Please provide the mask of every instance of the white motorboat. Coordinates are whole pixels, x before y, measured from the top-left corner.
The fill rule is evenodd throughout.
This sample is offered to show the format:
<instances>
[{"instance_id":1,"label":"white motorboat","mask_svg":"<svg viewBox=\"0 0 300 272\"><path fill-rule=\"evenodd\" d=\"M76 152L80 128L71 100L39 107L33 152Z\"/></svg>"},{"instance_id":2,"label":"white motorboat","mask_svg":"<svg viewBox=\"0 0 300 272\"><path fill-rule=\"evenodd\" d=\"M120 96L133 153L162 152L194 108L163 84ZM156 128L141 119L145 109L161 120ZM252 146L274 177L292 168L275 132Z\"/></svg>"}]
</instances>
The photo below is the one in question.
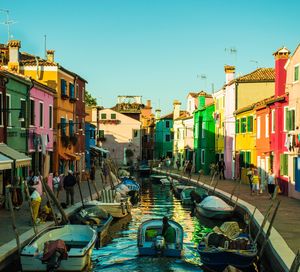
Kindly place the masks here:
<instances>
[{"instance_id":1,"label":"white motorboat","mask_svg":"<svg viewBox=\"0 0 300 272\"><path fill-rule=\"evenodd\" d=\"M208 196L202 200L199 204L196 204L196 209L199 214L206 217L211 218L218 219L222 219L227 218L233 215L234 209L234 207L229 205L225 201L220 198L216 196Z\"/></svg>"},{"instance_id":2,"label":"white motorboat","mask_svg":"<svg viewBox=\"0 0 300 272\"><path fill-rule=\"evenodd\" d=\"M132 203L131 205L130 199L129 197L121 198L118 199L116 196L116 191L114 190L102 190L101 193L101 201L93 200L94 201L89 201L84 204L87 207L96 205L99 206L114 217L115 218L120 218L124 217L130 213L131 213Z\"/></svg>"},{"instance_id":3,"label":"white motorboat","mask_svg":"<svg viewBox=\"0 0 300 272\"><path fill-rule=\"evenodd\" d=\"M97 237L96 231L89 226L85 225L65 225L63 226L57 226L45 229L45 230L38 234L25 246L21 252L21 259L22 271L81 271L90 266L90 259Z\"/></svg>"}]
</instances>

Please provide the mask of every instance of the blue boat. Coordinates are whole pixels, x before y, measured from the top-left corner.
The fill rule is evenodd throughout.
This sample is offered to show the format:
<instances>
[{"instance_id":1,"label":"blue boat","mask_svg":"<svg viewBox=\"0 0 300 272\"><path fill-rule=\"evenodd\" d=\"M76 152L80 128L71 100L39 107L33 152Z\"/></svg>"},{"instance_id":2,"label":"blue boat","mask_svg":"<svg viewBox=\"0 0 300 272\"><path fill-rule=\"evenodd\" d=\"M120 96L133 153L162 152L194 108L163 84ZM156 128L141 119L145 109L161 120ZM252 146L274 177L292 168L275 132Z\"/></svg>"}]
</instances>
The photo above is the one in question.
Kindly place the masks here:
<instances>
[{"instance_id":1,"label":"blue boat","mask_svg":"<svg viewBox=\"0 0 300 272\"><path fill-rule=\"evenodd\" d=\"M127 193L128 196L130 196L130 202L134 205L138 204L138 203L140 199L140 186L137 182L132 179L126 177L121 179L122 181L117 187L122 184L123 185L125 185L129 190Z\"/></svg>"},{"instance_id":2,"label":"blue boat","mask_svg":"<svg viewBox=\"0 0 300 272\"><path fill-rule=\"evenodd\" d=\"M175 229L176 235L174 243L166 243L162 235L162 231L163 223L162 219L151 219L146 221L145 221L139 226L138 233L138 246L139 254L145 256L155 256L176 257L180 257L182 253L183 247L183 236L184 234L182 226L178 223L172 220L168 221L171 226Z\"/></svg>"},{"instance_id":3,"label":"blue boat","mask_svg":"<svg viewBox=\"0 0 300 272\"><path fill-rule=\"evenodd\" d=\"M233 266L239 269L243 269L247 268L254 262L257 255L257 247L249 237L248 235L242 234L234 239L230 239L224 235L215 233L214 232L208 234L199 244L197 250L201 257L201 261L203 265L215 271L223 271L228 265Z\"/></svg>"}]
</instances>

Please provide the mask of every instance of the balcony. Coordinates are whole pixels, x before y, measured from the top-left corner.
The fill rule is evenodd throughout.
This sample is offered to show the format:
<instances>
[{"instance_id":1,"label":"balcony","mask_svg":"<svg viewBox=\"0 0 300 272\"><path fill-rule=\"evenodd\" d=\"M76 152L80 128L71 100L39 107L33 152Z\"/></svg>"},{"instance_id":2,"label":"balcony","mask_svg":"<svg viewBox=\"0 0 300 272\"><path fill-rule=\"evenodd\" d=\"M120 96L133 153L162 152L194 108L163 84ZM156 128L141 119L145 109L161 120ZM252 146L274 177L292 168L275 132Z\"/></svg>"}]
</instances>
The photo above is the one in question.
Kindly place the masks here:
<instances>
[{"instance_id":1,"label":"balcony","mask_svg":"<svg viewBox=\"0 0 300 272\"><path fill-rule=\"evenodd\" d=\"M69 97L70 103L75 103L77 100L77 98L73 96L71 96Z\"/></svg>"},{"instance_id":2,"label":"balcony","mask_svg":"<svg viewBox=\"0 0 300 272\"><path fill-rule=\"evenodd\" d=\"M66 100L70 97L66 94L68 93L61 93L61 98L64 100Z\"/></svg>"}]
</instances>

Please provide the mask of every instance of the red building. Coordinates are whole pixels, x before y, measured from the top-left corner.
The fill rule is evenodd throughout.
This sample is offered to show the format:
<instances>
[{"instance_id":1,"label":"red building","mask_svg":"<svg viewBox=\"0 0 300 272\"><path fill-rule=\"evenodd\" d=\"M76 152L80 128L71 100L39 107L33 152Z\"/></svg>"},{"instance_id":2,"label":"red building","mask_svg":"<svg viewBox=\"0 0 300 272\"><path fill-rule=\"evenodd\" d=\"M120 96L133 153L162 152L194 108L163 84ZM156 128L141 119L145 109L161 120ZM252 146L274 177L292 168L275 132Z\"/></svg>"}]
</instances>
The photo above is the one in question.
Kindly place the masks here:
<instances>
[{"instance_id":1,"label":"red building","mask_svg":"<svg viewBox=\"0 0 300 272\"><path fill-rule=\"evenodd\" d=\"M289 57L290 51L284 47L276 51L274 54L275 60L275 91L274 102L269 105L270 123L269 130L270 128L270 148L272 151L270 154L271 164L281 190L284 195L288 195L288 155L287 153L289 148L287 131L286 127L287 125L285 121L286 119L286 109L288 109L289 95L285 92L286 78L286 71L284 67Z\"/></svg>"}]
</instances>

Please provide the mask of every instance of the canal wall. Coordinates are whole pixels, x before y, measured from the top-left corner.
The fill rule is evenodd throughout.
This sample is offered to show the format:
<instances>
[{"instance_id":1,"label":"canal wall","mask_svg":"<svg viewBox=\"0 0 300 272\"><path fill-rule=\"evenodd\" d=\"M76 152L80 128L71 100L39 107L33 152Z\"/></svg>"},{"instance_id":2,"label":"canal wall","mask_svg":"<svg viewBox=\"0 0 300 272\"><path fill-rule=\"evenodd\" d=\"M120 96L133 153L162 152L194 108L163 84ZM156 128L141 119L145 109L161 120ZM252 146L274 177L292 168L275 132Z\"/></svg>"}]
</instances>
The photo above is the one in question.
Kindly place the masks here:
<instances>
[{"instance_id":1,"label":"canal wall","mask_svg":"<svg viewBox=\"0 0 300 272\"><path fill-rule=\"evenodd\" d=\"M272 270L278 272L288 272L290 268L295 257L294 253L289 247L283 238L277 230L273 227L268 241L266 247L264 251L264 259L266 259ZM231 199L231 194L217 188L215 190L215 194L228 202L230 202L234 205L236 202L237 206L237 212L243 215L246 213L250 216L254 213L255 207L247 202L234 196ZM191 179L191 180L184 176L167 171L156 169L152 170L157 173L163 174L167 174L171 176L176 179L180 179L198 187L202 187L211 191L214 189L212 186L202 183L198 183L196 179ZM257 209L256 209L252 223L251 228L254 235L256 235L264 219L264 215ZM267 230L269 226L269 222L267 222L260 236L258 243L260 245L262 244L266 236Z\"/></svg>"}]
</instances>

